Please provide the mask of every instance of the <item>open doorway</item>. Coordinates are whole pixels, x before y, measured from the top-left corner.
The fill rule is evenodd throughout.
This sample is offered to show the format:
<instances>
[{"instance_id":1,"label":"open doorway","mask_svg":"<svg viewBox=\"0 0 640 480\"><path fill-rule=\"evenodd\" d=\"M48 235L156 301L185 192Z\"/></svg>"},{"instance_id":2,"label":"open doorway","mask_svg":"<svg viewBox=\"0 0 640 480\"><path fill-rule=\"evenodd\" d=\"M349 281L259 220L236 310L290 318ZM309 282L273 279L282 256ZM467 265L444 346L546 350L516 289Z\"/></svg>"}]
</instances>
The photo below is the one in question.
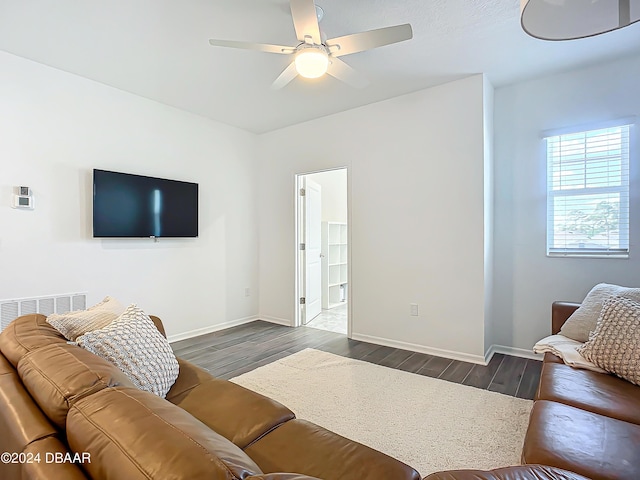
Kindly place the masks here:
<instances>
[{"instance_id":1,"label":"open doorway","mask_svg":"<svg viewBox=\"0 0 640 480\"><path fill-rule=\"evenodd\" d=\"M349 335L349 264L348 205L347 168L297 175L296 181L298 200L296 233L297 259L297 287L299 303L296 324Z\"/></svg>"}]
</instances>

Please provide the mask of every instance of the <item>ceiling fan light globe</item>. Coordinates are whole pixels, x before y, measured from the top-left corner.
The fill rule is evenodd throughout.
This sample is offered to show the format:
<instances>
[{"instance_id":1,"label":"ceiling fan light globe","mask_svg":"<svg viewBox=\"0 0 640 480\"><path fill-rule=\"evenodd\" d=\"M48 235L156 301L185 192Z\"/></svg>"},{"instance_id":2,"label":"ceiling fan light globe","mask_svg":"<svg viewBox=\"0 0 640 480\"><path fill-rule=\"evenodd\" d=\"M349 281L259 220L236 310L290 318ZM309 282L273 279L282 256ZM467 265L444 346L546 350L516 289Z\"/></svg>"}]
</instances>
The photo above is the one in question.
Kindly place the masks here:
<instances>
[{"instance_id":1,"label":"ceiling fan light globe","mask_svg":"<svg viewBox=\"0 0 640 480\"><path fill-rule=\"evenodd\" d=\"M296 53L295 60L296 69L299 75L305 78L317 78L323 75L327 72L329 61L328 55L324 50L313 48L306 48Z\"/></svg>"}]
</instances>

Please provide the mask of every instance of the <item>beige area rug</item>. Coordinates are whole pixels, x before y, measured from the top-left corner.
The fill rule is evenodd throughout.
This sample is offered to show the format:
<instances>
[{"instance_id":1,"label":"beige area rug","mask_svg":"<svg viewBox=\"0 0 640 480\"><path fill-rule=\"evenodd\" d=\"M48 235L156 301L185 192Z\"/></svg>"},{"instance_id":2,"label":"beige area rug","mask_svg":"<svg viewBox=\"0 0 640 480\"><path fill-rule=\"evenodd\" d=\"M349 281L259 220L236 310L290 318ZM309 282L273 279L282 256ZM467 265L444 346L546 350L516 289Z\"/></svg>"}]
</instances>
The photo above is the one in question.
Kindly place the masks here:
<instances>
[{"instance_id":1,"label":"beige area rug","mask_svg":"<svg viewBox=\"0 0 640 480\"><path fill-rule=\"evenodd\" d=\"M346 437L374 448L411 465L423 476L438 470L469 468L487 469L518 464L531 408L532 401L444 381L347 358L311 349L307 349L235 378L233 382L277 400L291 409L299 418L308 420Z\"/></svg>"}]
</instances>

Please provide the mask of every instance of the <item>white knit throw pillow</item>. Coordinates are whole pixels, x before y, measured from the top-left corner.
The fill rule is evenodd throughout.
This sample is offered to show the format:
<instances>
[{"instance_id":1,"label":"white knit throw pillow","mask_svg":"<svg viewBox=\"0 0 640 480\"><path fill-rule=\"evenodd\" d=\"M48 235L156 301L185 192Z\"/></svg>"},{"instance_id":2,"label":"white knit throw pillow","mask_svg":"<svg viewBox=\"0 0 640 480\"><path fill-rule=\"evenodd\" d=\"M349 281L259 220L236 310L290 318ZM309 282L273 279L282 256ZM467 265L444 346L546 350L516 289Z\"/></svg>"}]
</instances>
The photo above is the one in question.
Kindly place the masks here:
<instances>
[{"instance_id":1,"label":"white knit throw pillow","mask_svg":"<svg viewBox=\"0 0 640 480\"><path fill-rule=\"evenodd\" d=\"M120 316L104 328L89 332L77 338L78 345L112 363L122 370L138 388L148 391L164 398L179 375L179 365L168 341L159 331L148 315L135 305L130 305Z\"/></svg>"},{"instance_id":2,"label":"white knit throw pillow","mask_svg":"<svg viewBox=\"0 0 640 480\"><path fill-rule=\"evenodd\" d=\"M578 352L585 358L603 369L639 386L640 384L640 304L621 297L614 297L604 301L601 317L596 328L588 341L583 346L578 348Z\"/></svg>"}]
</instances>

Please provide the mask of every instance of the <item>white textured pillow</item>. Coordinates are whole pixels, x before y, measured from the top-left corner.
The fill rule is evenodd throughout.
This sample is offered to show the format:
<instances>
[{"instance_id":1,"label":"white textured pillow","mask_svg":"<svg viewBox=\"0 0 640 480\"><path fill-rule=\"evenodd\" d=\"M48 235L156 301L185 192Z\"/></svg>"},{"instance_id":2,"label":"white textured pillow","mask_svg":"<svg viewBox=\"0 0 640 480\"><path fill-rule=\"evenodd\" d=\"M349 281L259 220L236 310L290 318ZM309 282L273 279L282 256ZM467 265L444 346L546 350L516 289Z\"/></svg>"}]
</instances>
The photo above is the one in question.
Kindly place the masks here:
<instances>
[{"instance_id":1,"label":"white textured pillow","mask_svg":"<svg viewBox=\"0 0 640 480\"><path fill-rule=\"evenodd\" d=\"M581 305L568 319L562 327L560 333L564 336L583 343L588 341L590 332L594 331L601 313L604 302L608 299L615 296L627 298L636 302L640 302L640 288L632 288L609 284L601 283L592 288L585 298Z\"/></svg>"},{"instance_id":2,"label":"white textured pillow","mask_svg":"<svg viewBox=\"0 0 640 480\"><path fill-rule=\"evenodd\" d=\"M589 341L582 346L577 351L587 359L603 369L639 386L640 384L640 304L621 297L613 297L604 302L600 320Z\"/></svg>"},{"instance_id":3,"label":"white textured pillow","mask_svg":"<svg viewBox=\"0 0 640 480\"><path fill-rule=\"evenodd\" d=\"M111 362L123 371L139 389L148 391L164 398L179 375L179 366L176 358L167 340L159 331L148 315L135 305L130 305L124 313L104 328L86 333L77 339L78 345L95 354Z\"/></svg>"},{"instance_id":4,"label":"white textured pillow","mask_svg":"<svg viewBox=\"0 0 640 480\"><path fill-rule=\"evenodd\" d=\"M123 313L125 308L122 304L112 297L106 296L104 300L86 310L73 311L62 314L52 314L47 317L47 322L66 337L68 340L75 341L79 336L96 329L102 328L110 323Z\"/></svg>"}]
</instances>

